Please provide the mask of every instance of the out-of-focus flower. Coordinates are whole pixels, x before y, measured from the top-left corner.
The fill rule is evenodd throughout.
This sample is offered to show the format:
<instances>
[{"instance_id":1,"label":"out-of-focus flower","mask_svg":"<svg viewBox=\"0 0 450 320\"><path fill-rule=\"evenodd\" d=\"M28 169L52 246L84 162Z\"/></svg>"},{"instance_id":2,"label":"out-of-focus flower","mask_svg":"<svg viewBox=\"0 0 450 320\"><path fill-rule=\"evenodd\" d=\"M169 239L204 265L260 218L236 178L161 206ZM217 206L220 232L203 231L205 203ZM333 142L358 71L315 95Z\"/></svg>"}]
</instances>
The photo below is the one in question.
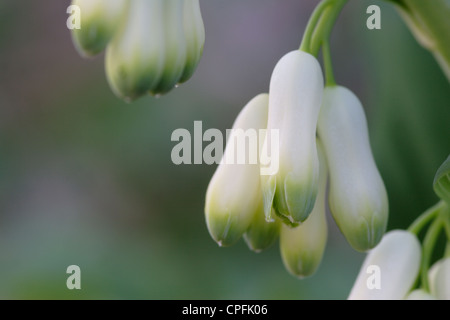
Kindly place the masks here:
<instances>
[{"instance_id":1,"label":"out-of-focus flower","mask_svg":"<svg viewBox=\"0 0 450 320\"><path fill-rule=\"evenodd\" d=\"M430 291L433 296L440 300L450 300L450 258L448 258L437 261L428 272L429 280Z\"/></svg>"},{"instance_id":2,"label":"out-of-focus flower","mask_svg":"<svg viewBox=\"0 0 450 320\"><path fill-rule=\"evenodd\" d=\"M118 27L122 23L124 14L126 12L129 1L125 0L73 0L72 3L80 8L81 18L80 16L81 24L80 29L73 29L72 32L73 41L79 53L83 56L93 56L98 54L105 49Z\"/></svg>"},{"instance_id":3,"label":"out-of-focus flower","mask_svg":"<svg viewBox=\"0 0 450 320\"><path fill-rule=\"evenodd\" d=\"M388 217L388 203L387 192L372 155L368 134L367 124L363 108L357 97L349 89L339 86L325 88L323 103L319 117L318 128L319 137L323 143L328 163L330 175L330 184L329 205L334 218L341 231L354 249L361 251L365 251L377 245L381 239L386 229Z\"/></svg>"},{"instance_id":4,"label":"out-of-focus flower","mask_svg":"<svg viewBox=\"0 0 450 320\"><path fill-rule=\"evenodd\" d=\"M279 130L279 170L270 175L262 175L262 184L264 196L264 209L267 219L271 219L272 206L281 217L293 223L305 221L313 209L318 190L319 170L319 164L316 145L316 127L323 94L323 77L320 65L315 57L305 52L296 50L288 53L280 59L273 71L270 84L268 130ZM268 147L266 142L262 151Z\"/></svg>"},{"instance_id":5,"label":"out-of-focus flower","mask_svg":"<svg viewBox=\"0 0 450 320\"><path fill-rule=\"evenodd\" d=\"M256 214L263 215L262 208L262 196L260 182L260 172L258 163L253 164L247 161L243 164L235 163L229 163L222 161L219 165L209 184L206 196L205 212L207 225L211 236L220 246L228 246L234 244L248 229ZM234 141L234 135L241 131L266 129L267 124L268 106L268 94L260 94L254 98L246 105L237 118L234 124L223 156L223 160L232 158L227 153L235 154L234 145L230 148L230 141ZM236 152L245 152L247 155L248 148L253 147L248 142L245 146L247 150L239 150Z\"/></svg>"},{"instance_id":6,"label":"out-of-focus flower","mask_svg":"<svg viewBox=\"0 0 450 320\"><path fill-rule=\"evenodd\" d=\"M436 300L436 298L432 296L432 295L421 289L416 289L407 295L406 300Z\"/></svg>"},{"instance_id":7,"label":"out-of-focus flower","mask_svg":"<svg viewBox=\"0 0 450 320\"><path fill-rule=\"evenodd\" d=\"M395 230L387 233L376 247L369 252L364 262L354 285L348 298L351 300L399 300L404 299L414 283L419 271L421 256L421 247L417 237L408 231L399 230Z\"/></svg>"},{"instance_id":8,"label":"out-of-focus flower","mask_svg":"<svg viewBox=\"0 0 450 320\"><path fill-rule=\"evenodd\" d=\"M120 28L107 49L106 60L106 70L110 84L117 95L127 99L134 99L146 93L157 95L166 93L174 88L179 83L188 79L195 69L202 52L204 40L204 30L199 9L198 0L132 0L127 15L127 23Z\"/></svg>"},{"instance_id":9,"label":"out-of-focus flower","mask_svg":"<svg viewBox=\"0 0 450 320\"><path fill-rule=\"evenodd\" d=\"M287 270L295 276L302 278L314 274L320 264L326 246L327 236L327 226L325 214L325 203L327 180L327 168L325 156L319 141L317 143L320 167L319 172L319 189L314 208L309 217L303 223L298 226L293 228L283 223L280 233L280 248L282 259Z\"/></svg>"},{"instance_id":10,"label":"out-of-focus flower","mask_svg":"<svg viewBox=\"0 0 450 320\"><path fill-rule=\"evenodd\" d=\"M186 81L192 76L200 60L203 50L205 38L205 31L201 14L199 0L74 0L74 4L79 6L81 10L81 29L73 31L73 38L76 46L83 55L95 55L107 47L106 58L106 71L109 83L116 95L126 100L133 100L147 93L158 95L167 93L177 85Z\"/></svg>"}]
</instances>

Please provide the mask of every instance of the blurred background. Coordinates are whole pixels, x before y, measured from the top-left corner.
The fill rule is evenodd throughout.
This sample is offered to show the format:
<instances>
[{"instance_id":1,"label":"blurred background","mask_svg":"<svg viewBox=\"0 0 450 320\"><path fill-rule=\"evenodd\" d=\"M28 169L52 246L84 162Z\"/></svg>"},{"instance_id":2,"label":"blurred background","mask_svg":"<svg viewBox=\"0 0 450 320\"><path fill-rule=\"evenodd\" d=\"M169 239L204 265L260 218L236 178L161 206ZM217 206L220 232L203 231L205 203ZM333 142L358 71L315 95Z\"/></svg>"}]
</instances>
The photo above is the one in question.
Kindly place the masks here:
<instances>
[{"instance_id":1,"label":"blurred background","mask_svg":"<svg viewBox=\"0 0 450 320\"><path fill-rule=\"evenodd\" d=\"M0 299L346 299L365 255L352 250L330 218L328 244L321 267L313 277L299 280L288 274L282 264L277 243L259 255L249 251L243 241L233 247L219 248L208 234L203 211L206 188L216 166L200 165L174 165L171 161L172 131L183 127L192 132L194 120L203 120L203 128L229 129L241 108L256 94L267 91L272 70L278 60L288 51L298 48L308 19L317 1L279 0L201 0L206 33L206 43L203 58L194 77L187 83L160 99L146 97L128 105L114 96L106 82L103 55L86 61L77 54L66 26L68 1L0 0ZM415 217L438 200L431 189L434 173L450 152L450 85L431 55L417 44L393 7L380 1L349 1L333 32L332 51L337 81L357 94L366 108L375 158L388 189L390 204L389 229L408 227ZM366 29L366 7L375 3L382 8L382 30ZM66 268L73 264L80 266L82 290L68 291Z\"/></svg>"}]
</instances>

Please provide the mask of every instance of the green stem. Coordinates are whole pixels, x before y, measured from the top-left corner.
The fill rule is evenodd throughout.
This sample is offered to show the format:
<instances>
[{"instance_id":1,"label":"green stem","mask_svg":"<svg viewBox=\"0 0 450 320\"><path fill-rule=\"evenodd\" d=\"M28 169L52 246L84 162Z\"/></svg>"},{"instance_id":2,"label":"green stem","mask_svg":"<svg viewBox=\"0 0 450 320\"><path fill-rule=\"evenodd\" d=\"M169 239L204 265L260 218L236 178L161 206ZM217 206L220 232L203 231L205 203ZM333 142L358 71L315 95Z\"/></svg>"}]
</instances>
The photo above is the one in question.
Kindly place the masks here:
<instances>
[{"instance_id":1,"label":"green stem","mask_svg":"<svg viewBox=\"0 0 450 320\"><path fill-rule=\"evenodd\" d=\"M449 206L445 206L447 207L441 211L441 219L443 220L445 233L446 233L447 240L450 242L450 208Z\"/></svg>"},{"instance_id":2,"label":"green stem","mask_svg":"<svg viewBox=\"0 0 450 320\"><path fill-rule=\"evenodd\" d=\"M328 41L332 30L340 13L348 0L335 0L330 7L325 8L325 10L322 16L318 25L314 30L312 37L310 48L310 53L316 56L318 53L325 40Z\"/></svg>"},{"instance_id":3,"label":"green stem","mask_svg":"<svg viewBox=\"0 0 450 320\"><path fill-rule=\"evenodd\" d=\"M432 224L428 230L423 242L422 257L421 265L420 270L421 282L422 288L429 293L428 272L429 267L431 260L431 258L435 244L441 230L442 225L442 221L439 217L438 219L434 220Z\"/></svg>"},{"instance_id":4,"label":"green stem","mask_svg":"<svg viewBox=\"0 0 450 320\"><path fill-rule=\"evenodd\" d=\"M328 40L327 40L323 42L323 48L322 46L323 54L324 66L325 70L326 86L336 86L336 84L333 71L332 62L331 58L330 45Z\"/></svg>"},{"instance_id":5,"label":"green stem","mask_svg":"<svg viewBox=\"0 0 450 320\"><path fill-rule=\"evenodd\" d=\"M322 0L317 6L313 12L309 20L306 28L304 34L302 42L300 46L299 50L310 53L312 52L310 50L312 37L317 24L322 14L325 9L333 0Z\"/></svg>"},{"instance_id":6,"label":"green stem","mask_svg":"<svg viewBox=\"0 0 450 320\"><path fill-rule=\"evenodd\" d=\"M444 201L441 201L437 203L437 204L430 208L418 217L411 225L408 229L408 231L416 235L422 230L425 225L426 225L438 215L439 211L443 209L446 206Z\"/></svg>"},{"instance_id":7,"label":"green stem","mask_svg":"<svg viewBox=\"0 0 450 320\"><path fill-rule=\"evenodd\" d=\"M446 244L445 252L444 254L444 258L450 258L450 240L448 240Z\"/></svg>"}]
</instances>

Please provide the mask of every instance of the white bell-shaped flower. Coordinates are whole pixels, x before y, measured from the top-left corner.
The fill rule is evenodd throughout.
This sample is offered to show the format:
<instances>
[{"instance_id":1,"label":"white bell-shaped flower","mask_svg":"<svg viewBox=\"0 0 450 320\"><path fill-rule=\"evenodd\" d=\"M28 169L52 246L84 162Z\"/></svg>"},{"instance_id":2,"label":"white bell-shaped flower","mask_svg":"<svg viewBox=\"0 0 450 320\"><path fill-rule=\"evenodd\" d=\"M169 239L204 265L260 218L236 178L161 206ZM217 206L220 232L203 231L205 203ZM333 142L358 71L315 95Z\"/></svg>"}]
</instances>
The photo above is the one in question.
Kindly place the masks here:
<instances>
[{"instance_id":1,"label":"white bell-shaped flower","mask_svg":"<svg viewBox=\"0 0 450 320\"><path fill-rule=\"evenodd\" d=\"M380 243L373 249L368 254L357 277L348 299L353 300L400 300L405 298L413 285L419 270L421 258L421 246L416 236L408 231L400 230L396 230L386 233Z\"/></svg>"},{"instance_id":2,"label":"white bell-shaped flower","mask_svg":"<svg viewBox=\"0 0 450 320\"><path fill-rule=\"evenodd\" d=\"M258 158L259 136L258 132L267 128L268 102L268 94L260 94L251 100L242 110L234 123L222 160L213 176L207 189L205 211L207 225L211 236L220 246L228 246L234 244L248 229L253 219L258 212L262 215L261 207L262 199ZM241 137L249 136L248 143L244 144L244 149L237 147L239 143L234 142ZM245 162L231 161L236 153L238 157L243 154L249 155ZM257 151L255 162L250 161L250 153Z\"/></svg>"},{"instance_id":3,"label":"white bell-shaped flower","mask_svg":"<svg viewBox=\"0 0 450 320\"><path fill-rule=\"evenodd\" d=\"M106 69L109 82L115 93L122 98L132 100L146 93L157 95L164 94L171 90L179 83L186 81L191 76L199 61L203 48L205 37L203 24L198 0L134 0L130 2L126 18L126 23L122 24L107 49L106 58Z\"/></svg>"},{"instance_id":4,"label":"white bell-shaped flower","mask_svg":"<svg viewBox=\"0 0 450 320\"><path fill-rule=\"evenodd\" d=\"M279 130L279 164L278 169L270 174L262 174L262 182L264 197L264 208L267 219L271 219L272 205L278 215L293 223L302 222L307 218L313 209L318 190L319 170L319 164L316 145L316 127L323 94L323 77L320 65L315 57L308 53L296 50L288 53L280 59L273 71L270 84L268 130ZM269 146L265 143L262 153L267 153Z\"/></svg>"},{"instance_id":5,"label":"white bell-shaped flower","mask_svg":"<svg viewBox=\"0 0 450 320\"><path fill-rule=\"evenodd\" d=\"M360 251L365 251L372 248L378 244L386 229L388 218L388 202L387 193L382 179L375 163L371 150L365 113L359 99L349 90L340 86L334 86L325 88L323 103L320 113L318 125L319 137L323 143L328 163L330 175L330 182L329 203L331 212L342 233L353 248Z\"/></svg>"},{"instance_id":6,"label":"white bell-shaped flower","mask_svg":"<svg viewBox=\"0 0 450 320\"><path fill-rule=\"evenodd\" d=\"M79 29L72 29L72 36L75 46L80 54L84 56L94 56L104 50L116 31L118 26L122 23L124 14L127 10L129 0L73 0L72 5L78 6L80 10L80 19L81 24Z\"/></svg>"},{"instance_id":7,"label":"white bell-shaped flower","mask_svg":"<svg viewBox=\"0 0 450 320\"><path fill-rule=\"evenodd\" d=\"M429 271L428 274L430 290L431 294L437 299L442 300L450 300L450 258L445 258L447 259L442 259L436 262Z\"/></svg>"},{"instance_id":8,"label":"white bell-shaped flower","mask_svg":"<svg viewBox=\"0 0 450 320\"><path fill-rule=\"evenodd\" d=\"M287 270L296 277L303 278L314 274L321 262L326 245L327 235L326 209L325 207L327 179L328 174L325 156L319 141L317 143L320 167L319 172L319 190L313 210L307 219L297 227L292 227L282 223L280 234L280 249L283 262Z\"/></svg>"},{"instance_id":9,"label":"white bell-shaped flower","mask_svg":"<svg viewBox=\"0 0 450 320\"><path fill-rule=\"evenodd\" d=\"M260 252L268 248L275 242L278 237L280 232L280 228L282 223L277 219L274 221L268 222L265 218L263 202L262 196L261 194L260 204L251 222L249 227L244 235L244 239L250 249L255 252Z\"/></svg>"}]
</instances>

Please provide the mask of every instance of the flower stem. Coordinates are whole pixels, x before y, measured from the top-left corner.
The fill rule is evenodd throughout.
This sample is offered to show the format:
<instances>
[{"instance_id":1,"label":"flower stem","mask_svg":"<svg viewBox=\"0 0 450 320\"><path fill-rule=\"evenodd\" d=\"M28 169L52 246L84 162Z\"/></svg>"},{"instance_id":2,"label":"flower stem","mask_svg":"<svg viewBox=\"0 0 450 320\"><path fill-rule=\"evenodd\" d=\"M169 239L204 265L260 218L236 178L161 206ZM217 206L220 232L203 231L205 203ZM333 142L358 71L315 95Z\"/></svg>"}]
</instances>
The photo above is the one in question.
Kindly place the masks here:
<instances>
[{"instance_id":1,"label":"flower stem","mask_svg":"<svg viewBox=\"0 0 450 320\"><path fill-rule=\"evenodd\" d=\"M444 201L441 201L437 203L437 204L430 208L418 217L411 225L408 229L408 231L416 235L418 235L421 230L432 220L437 216L441 209L443 209L446 205Z\"/></svg>"},{"instance_id":2,"label":"flower stem","mask_svg":"<svg viewBox=\"0 0 450 320\"><path fill-rule=\"evenodd\" d=\"M330 3L334 1L335 0L322 0L316 7L313 12L309 20L303 36L302 42L300 46L299 50L311 53L311 42L314 31L319 20L322 15L322 14L325 9Z\"/></svg>"},{"instance_id":3,"label":"flower stem","mask_svg":"<svg viewBox=\"0 0 450 320\"><path fill-rule=\"evenodd\" d=\"M310 50L311 54L317 56L321 46L323 45L324 41L328 41L330 37L333 28L340 13L348 0L335 0L330 4L333 4L329 7L326 7L318 25L314 30L311 41Z\"/></svg>"},{"instance_id":4,"label":"flower stem","mask_svg":"<svg viewBox=\"0 0 450 320\"><path fill-rule=\"evenodd\" d=\"M421 265L420 270L421 283L422 287L425 291L429 292L428 271L431 260L432 255L435 244L440 232L443 225L443 221L439 218L435 219L432 224L428 230L423 242L422 257Z\"/></svg>"},{"instance_id":5,"label":"flower stem","mask_svg":"<svg viewBox=\"0 0 450 320\"><path fill-rule=\"evenodd\" d=\"M448 242L450 243L450 207L448 206L446 206L446 208L442 210L441 211L441 217L443 221L444 225L444 228Z\"/></svg>"},{"instance_id":6,"label":"flower stem","mask_svg":"<svg viewBox=\"0 0 450 320\"><path fill-rule=\"evenodd\" d=\"M325 72L326 86L336 86L333 70L331 57L330 46L328 39L323 42L323 46L322 48L323 52L323 56Z\"/></svg>"}]
</instances>

